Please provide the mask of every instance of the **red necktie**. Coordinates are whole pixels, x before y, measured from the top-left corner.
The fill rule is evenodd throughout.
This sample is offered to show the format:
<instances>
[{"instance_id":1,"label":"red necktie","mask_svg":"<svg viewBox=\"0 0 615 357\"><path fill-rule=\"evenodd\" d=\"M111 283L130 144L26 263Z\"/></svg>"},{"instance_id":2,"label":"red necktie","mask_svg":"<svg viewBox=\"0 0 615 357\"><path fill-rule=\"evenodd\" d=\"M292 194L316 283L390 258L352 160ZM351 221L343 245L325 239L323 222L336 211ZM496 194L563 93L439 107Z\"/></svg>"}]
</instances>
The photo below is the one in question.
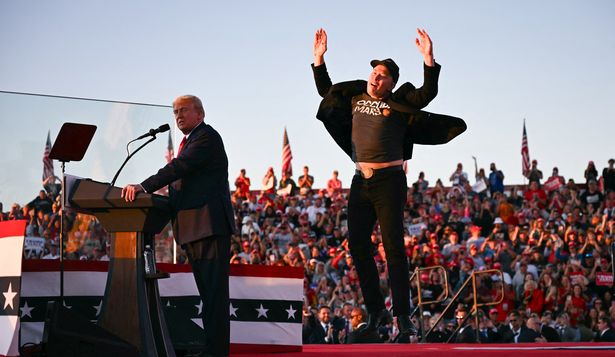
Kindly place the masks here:
<instances>
[{"instance_id":1,"label":"red necktie","mask_svg":"<svg viewBox=\"0 0 615 357\"><path fill-rule=\"evenodd\" d=\"M176 155L177 158L180 154L187 139L187 135L186 137L185 135L180 143L179 148L177 153L177 157Z\"/></svg>"}]
</instances>

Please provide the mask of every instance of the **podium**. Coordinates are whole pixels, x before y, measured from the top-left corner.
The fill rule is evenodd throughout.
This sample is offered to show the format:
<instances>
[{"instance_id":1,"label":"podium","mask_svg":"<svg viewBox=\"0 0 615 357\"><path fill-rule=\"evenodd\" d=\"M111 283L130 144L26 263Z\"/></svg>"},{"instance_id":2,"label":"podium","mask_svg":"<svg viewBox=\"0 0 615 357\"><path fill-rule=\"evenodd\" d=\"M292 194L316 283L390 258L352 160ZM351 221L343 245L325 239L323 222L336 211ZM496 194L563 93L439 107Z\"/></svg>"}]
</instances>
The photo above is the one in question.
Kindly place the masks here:
<instances>
[{"instance_id":1,"label":"podium","mask_svg":"<svg viewBox=\"0 0 615 357\"><path fill-rule=\"evenodd\" d=\"M121 196L121 188L87 179L77 179L68 191L68 202L80 212L95 215L106 230L116 234L111 241L110 261L104 297L98 321L98 325L137 348L141 356L176 356L174 351L165 321L159 295L157 279L167 277L156 273L153 237L165 227L170 218L170 209L167 197L152 194L140 193L133 202L126 202ZM152 246L150 266L152 270L147 275L145 268L147 263L144 254L146 244Z\"/></svg>"}]
</instances>

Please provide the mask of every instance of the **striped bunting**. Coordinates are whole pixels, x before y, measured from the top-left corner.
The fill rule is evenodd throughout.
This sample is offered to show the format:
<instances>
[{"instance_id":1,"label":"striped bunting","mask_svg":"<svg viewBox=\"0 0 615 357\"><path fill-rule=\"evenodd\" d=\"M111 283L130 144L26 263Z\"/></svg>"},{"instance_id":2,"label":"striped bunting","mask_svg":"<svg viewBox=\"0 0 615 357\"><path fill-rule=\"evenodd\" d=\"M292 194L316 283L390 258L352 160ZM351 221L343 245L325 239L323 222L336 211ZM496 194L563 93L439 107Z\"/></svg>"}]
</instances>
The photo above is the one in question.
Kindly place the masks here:
<instances>
[{"instance_id":1,"label":"striped bunting","mask_svg":"<svg viewBox=\"0 0 615 357\"><path fill-rule=\"evenodd\" d=\"M20 327L18 314L20 306L21 276L22 260L22 256L24 241L24 236L26 224L26 220L6 221L0 222L0 336L0 356L19 356L18 332Z\"/></svg>"},{"instance_id":2,"label":"striped bunting","mask_svg":"<svg viewBox=\"0 0 615 357\"><path fill-rule=\"evenodd\" d=\"M231 321L231 353L246 350L268 352L301 351L301 322L303 299L303 269L242 265L232 265L229 282L230 298L229 312ZM29 342L40 343L44 326L44 317L47 301L59 296L59 261L25 261L22 287L23 291L19 315L22 321L21 344ZM99 313L107 275L107 262L96 262L65 261L65 305L85 317L94 321ZM171 273L171 278L158 281L162 305L173 311L174 317L199 326L197 330L202 332L202 314L203 308L189 265L158 264L158 269ZM169 330L173 330L172 320L167 317ZM199 336L194 336L193 341L200 341Z\"/></svg>"}]
</instances>

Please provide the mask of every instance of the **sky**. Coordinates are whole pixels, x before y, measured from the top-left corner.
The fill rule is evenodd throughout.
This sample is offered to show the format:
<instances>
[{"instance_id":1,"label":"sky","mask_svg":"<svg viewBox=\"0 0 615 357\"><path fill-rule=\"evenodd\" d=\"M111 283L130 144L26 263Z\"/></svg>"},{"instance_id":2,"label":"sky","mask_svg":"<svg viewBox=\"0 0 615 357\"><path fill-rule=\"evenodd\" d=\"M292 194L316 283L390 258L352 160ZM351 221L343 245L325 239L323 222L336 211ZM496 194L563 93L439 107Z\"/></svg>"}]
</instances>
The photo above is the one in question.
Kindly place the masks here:
<instances>
[{"instance_id":1,"label":"sky","mask_svg":"<svg viewBox=\"0 0 615 357\"><path fill-rule=\"evenodd\" d=\"M442 65L438 95L425 110L463 117L469 130L445 146L416 146L409 167L409 184L423 171L431 184L439 178L446 184L458 161L473 176L473 155L486 170L493 161L504 172L506 184L522 184L520 147L523 123L526 119L530 155L548 177L553 166L558 166L561 174L581 182L588 160L593 160L600 171L614 155L615 39L615 2L608 0L584 1L385 1L198 1L32 1L0 0L0 91L20 92L168 105L180 94L195 94L204 101L207 122L222 134L229 159L229 177L232 182L241 168L245 168L256 190L268 166L273 166L279 178L283 130L286 126L292 150L295 179L307 164L319 187L325 186L334 169L347 187L355 170L352 162L335 144L315 116L319 102L310 68L314 32L322 26L329 34L329 47L325 59L333 82L368 78L371 59L392 57L400 67L400 81L422 85L422 58L414 44L417 27L426 29L432 38L435 60ZM66 164L66 172L109 182L125 157L125 142L164 123L174 124L170 108L33 97L0 93L0 147L5 157L0 159L0 203L31 201L41 186L42 154L48 131L54 140L63 122L72 121L98 125L96 135L82 162ZM141 181L163 165L167 136L163 136L135 155L118 180L118 186ZM174 128L171 135L176 143L182 138Z\"/></svg>"}]
</instances>

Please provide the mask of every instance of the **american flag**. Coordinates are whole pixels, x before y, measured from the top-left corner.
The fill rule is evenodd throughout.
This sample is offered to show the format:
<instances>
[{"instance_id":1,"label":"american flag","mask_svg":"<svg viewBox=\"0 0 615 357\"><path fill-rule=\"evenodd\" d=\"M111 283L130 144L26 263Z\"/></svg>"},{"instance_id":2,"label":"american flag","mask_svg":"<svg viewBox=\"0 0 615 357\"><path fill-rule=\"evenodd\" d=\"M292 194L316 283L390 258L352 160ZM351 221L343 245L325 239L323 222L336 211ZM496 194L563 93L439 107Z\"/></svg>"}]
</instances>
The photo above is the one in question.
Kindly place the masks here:
<instances>
[{"instance_id":1,"label":"american flag","mask_svg":"<svg viewBox=\"0 0 615 357\"><path fill-rule=\"evenodd\" d=\"M174 157L174 149L172 140L171 136L171 132L169 130L168 138L167 153L166 151L165 157L168 164Z\"/></svg>"},{"instance_id":2,"label":"american flag","mask_svg":"<svg viewBox=\"0 0 615 357\"><path fill-rule=\"evenodd\" d=\"M287 132L285 127L284 129L283 145L282 154L282 173L287 173L288 177L292 176L292 167L291 162L292 158L292 154L289 142Z\"/></svg>"},{"instance_id":3,"label":"american flag","mask_svg":"<svg viewBox=\"0 0 615 357\"><path fill-rule=\"evenodd\" d=\"M48 130L48 134L46 143L44 151L43 162L43 171L42 180L44 181L49 177L53 177L54 175L53 161L49 158L49 155L51 151L52 146L50 138L50 133Z\"/></svg>"},{"instance_id":4,"label":"american flag","mask_svg":"<svg viewBox=\"0 0 615 357\"><path fill-rule=\"evenodd\" d=\"M523 128L522 145L521 149L522 161L522 172L524 176L528 176L527 175L530 169L530 160L528 144L526 129L525 124L525 120L524 118Z\"/></svg>"}]
</instances>

